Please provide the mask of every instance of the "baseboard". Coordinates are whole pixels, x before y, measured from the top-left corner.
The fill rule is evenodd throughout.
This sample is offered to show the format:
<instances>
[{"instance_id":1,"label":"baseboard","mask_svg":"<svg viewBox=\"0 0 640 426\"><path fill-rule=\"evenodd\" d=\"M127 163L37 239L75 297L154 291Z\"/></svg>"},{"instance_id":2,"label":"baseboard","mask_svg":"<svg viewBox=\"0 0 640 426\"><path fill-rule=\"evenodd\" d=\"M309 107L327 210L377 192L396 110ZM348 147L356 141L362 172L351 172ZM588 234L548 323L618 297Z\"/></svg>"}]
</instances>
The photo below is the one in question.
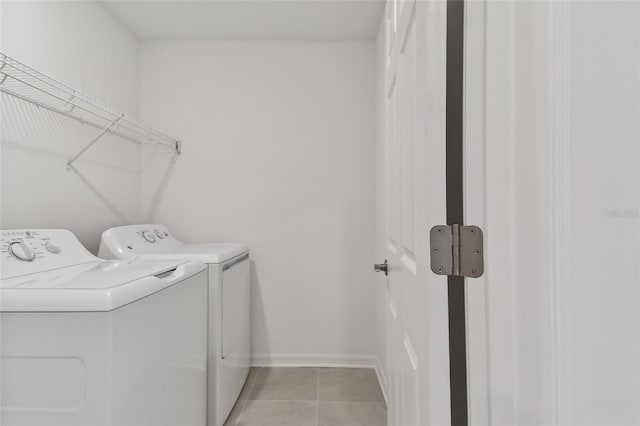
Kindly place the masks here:
<instances>
[{"instance_id":1,"label":"baseboard","mask_svg":"<svg viewBox=\"0 0 640 426\"><path fill-rule=\"evenodd\" d=\"M377 362L376 357L367 355L326 354L254 354L252 357L252 366L259 367L335 367L358 368L369 368L376 369Z\"/></svg>"}]
</instances>

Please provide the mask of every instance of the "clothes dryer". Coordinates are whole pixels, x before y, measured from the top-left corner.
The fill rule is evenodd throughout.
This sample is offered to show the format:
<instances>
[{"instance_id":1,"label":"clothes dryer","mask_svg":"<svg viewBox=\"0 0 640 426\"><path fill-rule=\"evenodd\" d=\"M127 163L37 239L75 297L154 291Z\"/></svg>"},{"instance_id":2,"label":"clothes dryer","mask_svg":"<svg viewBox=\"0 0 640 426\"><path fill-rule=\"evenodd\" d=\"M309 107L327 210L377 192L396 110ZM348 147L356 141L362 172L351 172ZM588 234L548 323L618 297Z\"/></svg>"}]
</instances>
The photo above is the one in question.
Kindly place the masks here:
<instances>
[{"instance_id":1,"label":"clothes dryer","mask_svg":"<svg viewBox=\"0 0 640 426\"><path fill-rule=\"evenodd\" d=\"M223 426L240 393L248 375L250 367L250 273L249 250L244 244L224 243L190 244L179 241L165 226L158 224L143 224L111 228L102 234L99 256L106 259L185 259L201 261L207 265L209 289L208 301L209 305L208 338L208 426Z\"/></svg>"}]
</instances>

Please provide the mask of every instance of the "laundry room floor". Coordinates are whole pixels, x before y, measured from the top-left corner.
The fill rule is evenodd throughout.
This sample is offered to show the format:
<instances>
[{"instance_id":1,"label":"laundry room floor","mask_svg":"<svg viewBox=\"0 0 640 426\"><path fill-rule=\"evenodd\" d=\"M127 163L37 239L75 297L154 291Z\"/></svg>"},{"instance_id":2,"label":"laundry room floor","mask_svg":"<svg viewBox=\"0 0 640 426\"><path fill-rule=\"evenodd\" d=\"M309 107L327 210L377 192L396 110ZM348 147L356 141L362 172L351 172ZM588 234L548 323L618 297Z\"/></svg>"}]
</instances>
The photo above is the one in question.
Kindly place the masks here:
<instances>
[{"instance_id":1,"label":"laundry room floor","mask_svg":"<svg viewBox=\"0 0 640 426\"><path fill-rule=\"evenodd\" d=\"M340 368L253 368L250 373L239 399L224 426L386 426L386 406L374 369Z\"/></svg>"}]
</instances>

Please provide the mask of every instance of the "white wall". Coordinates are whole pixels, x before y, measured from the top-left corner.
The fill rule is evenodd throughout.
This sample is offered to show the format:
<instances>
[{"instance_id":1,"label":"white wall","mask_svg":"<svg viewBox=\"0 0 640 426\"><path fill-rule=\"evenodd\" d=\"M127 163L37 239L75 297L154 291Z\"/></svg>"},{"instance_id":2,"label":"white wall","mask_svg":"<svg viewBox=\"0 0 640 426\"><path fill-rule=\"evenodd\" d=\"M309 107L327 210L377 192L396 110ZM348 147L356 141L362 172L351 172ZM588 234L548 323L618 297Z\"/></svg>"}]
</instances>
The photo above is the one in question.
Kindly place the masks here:
<instances>
[{"instance_id":1,"label":"white wall","mask_svg":"<svg viewBox=\"0 0 640 426\"><path fill-rule=\"evenodd\" d=\"M174 163L168 155L145 151L141 157L137 145L108 135L76 162L78 172L65 170L65 164L99 131L4 95L2 95L0 228L70 228L89 249L96 252L101 231L108 227L143 220L163 222L187 241L229 240L249 243L254 261L254 350L257 362L372 363L375 351L375 289L372 269L374 229L375 42L146 42L142 45L97 2L2 2L0 51L89 94L122 111L137 115L139 94L144 121L184 140L184 154Z\"/></svg>"},{"instance_id":2,"label":"white wall","mask_svg":"<svg viewBox=\"0 0 640 426\"><path fill-rule=\"evenodd\" d=\"M3 94L1 128L1 228L70 228L91 251L97 251L101 231L107 227L138 220L139 170L138 171L139 150L135 144L108 135L76 162L78 173L65 170L65 163L100 131L46 111ZM137 41L98 2L4 1L0 4L1 20L0 51L28 65L97 98L122 111L136 115L138 107L138 58Z\"/></svg>"},{"instance_id":3,"label":"white wall","mask_svg":"<svg viewBox=\"0 0 640 426\"><path fill-rule=\"evenodd\" d=\"M375 54L373 42L145 42L141 44L141 110L145 121L161 123L167 131L182 136L185 151L173 166L165 158L143 159L144 169L142 193L150 196L142 206L146 220L164 223L185 241L241 241L250 245L255 268L253 275L253 350L256 363L371 362L375 349L375 292L373 272L374 222Z\"/></svg>"}]
</instances>

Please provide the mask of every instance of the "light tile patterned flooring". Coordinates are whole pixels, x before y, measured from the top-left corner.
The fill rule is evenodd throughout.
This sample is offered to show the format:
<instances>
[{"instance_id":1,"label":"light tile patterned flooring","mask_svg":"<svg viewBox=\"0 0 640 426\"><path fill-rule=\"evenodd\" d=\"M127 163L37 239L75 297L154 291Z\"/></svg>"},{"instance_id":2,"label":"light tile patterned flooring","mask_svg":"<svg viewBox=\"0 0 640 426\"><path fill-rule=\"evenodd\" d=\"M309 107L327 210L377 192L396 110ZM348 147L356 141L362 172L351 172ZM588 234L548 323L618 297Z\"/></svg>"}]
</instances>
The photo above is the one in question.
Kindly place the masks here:
<instances>
[{"instance_id":1,"label":"light tile patterned flooring","mask_svg":"<svg viewBox=\"0 0 640 426\"><path fill-rule=\"evenodd\" d=\"M374 369L334 368L253 368L250 373L239 399L224 426L386 426L386 406Z\"/></svg>"}]
</instances>

